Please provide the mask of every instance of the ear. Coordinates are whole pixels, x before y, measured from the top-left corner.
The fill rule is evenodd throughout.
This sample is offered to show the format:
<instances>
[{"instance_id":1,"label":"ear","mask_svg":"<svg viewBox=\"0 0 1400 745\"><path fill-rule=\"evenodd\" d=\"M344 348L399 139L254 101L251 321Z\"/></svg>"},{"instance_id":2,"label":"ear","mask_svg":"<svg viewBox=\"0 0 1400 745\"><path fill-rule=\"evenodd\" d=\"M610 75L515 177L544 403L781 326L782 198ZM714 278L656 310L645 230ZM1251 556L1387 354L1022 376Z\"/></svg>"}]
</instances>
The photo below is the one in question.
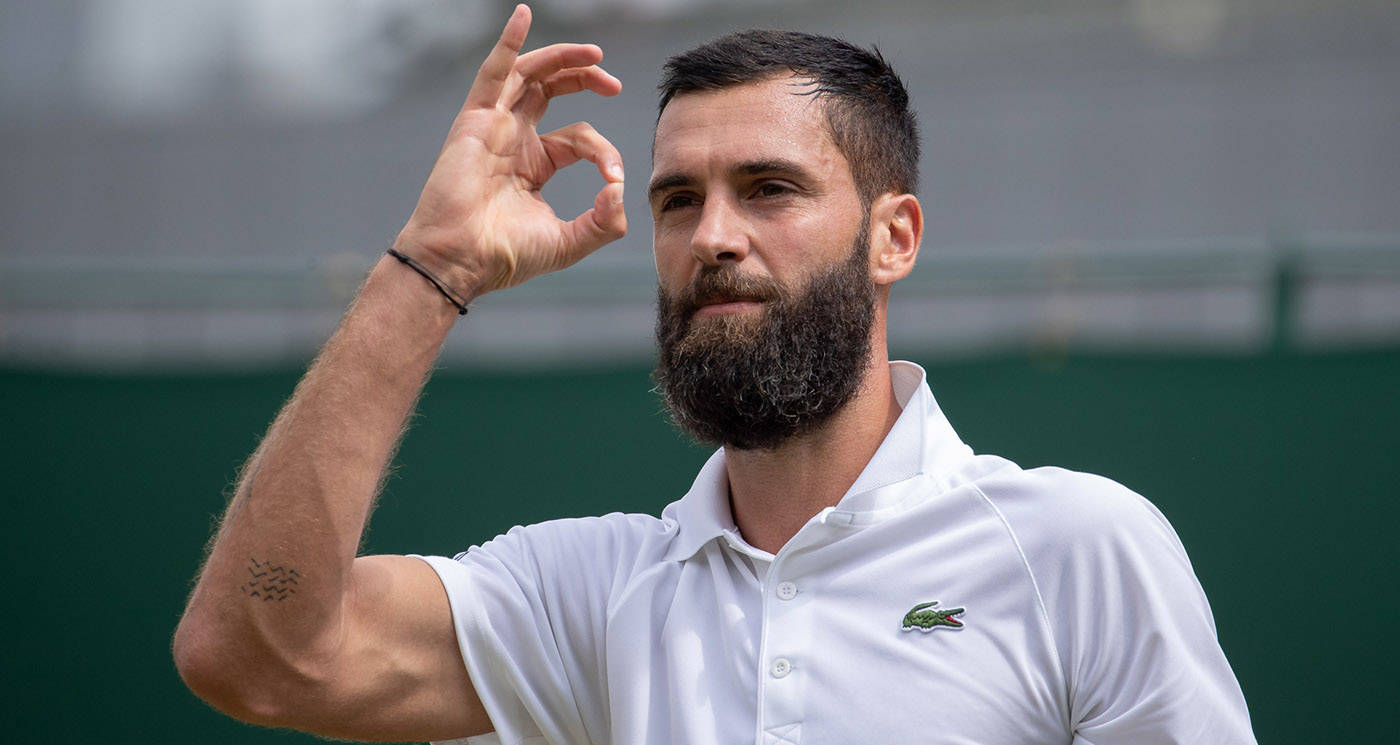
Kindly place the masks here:
<instances>
[{"instance_id":1,"label":"ear","mask_svg":"<svg viewBox=\"0 0 1400 745\"><path fill-rule=\"evenodd\" d=\"M908 275L913 269L921 243L923 227L922 209L917 198L911 194L899 194L887 193L875 199L871 207L870 224L871 254L871 275L875 285L888 285Z\"/></svg>"}]
</instances>

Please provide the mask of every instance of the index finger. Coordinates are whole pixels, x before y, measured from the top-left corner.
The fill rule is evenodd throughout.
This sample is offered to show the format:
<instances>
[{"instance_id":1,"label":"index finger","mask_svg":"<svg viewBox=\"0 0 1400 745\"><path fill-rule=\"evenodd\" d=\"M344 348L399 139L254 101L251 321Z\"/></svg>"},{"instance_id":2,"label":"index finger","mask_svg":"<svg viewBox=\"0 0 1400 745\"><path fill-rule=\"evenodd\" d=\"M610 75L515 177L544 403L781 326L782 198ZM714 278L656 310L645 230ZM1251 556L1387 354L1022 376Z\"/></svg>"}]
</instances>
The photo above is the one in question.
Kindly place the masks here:
<instances>
[{"instance_id":1,"label":"index finger","mask_svg":"<svg viewBox=\"0 0 1400 745\"><path fill-rule=\"evenodd\" d=\"M517 5L505 26L500 37L482 65L467 96L464 107L489 107L495 105L514 66L516 58L523 47L531 22L531 11L524 3Z\"/></svg>"}]
</instances>

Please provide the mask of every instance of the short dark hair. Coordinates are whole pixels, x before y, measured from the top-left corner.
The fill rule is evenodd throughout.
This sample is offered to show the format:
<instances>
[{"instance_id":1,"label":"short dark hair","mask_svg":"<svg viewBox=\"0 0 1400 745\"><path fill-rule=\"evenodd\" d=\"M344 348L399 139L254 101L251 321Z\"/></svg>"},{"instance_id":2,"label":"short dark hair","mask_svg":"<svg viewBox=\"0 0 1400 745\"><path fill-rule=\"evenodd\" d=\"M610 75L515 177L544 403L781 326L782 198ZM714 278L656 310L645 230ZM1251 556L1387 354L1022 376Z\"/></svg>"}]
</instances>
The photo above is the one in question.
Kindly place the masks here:
<instances>
[{"instance_id":1,"label":"short dark hair","mask_svg":"<svg viewBox=\"0 0 1400 745\"><path fill-rule=\"evenodd\" d=\"M916 118L903 82L876 48L867 50L840 39L786 30L749 30L732 33L670 58L665 65L661 82L658 116L676 95L764 80L787 73L812 80L807 93L825 100L826 119L834 141L848 161L856 189L866 205L882 193L915 193L918 184L919 138Z\"/></svg>"}]
</instances>

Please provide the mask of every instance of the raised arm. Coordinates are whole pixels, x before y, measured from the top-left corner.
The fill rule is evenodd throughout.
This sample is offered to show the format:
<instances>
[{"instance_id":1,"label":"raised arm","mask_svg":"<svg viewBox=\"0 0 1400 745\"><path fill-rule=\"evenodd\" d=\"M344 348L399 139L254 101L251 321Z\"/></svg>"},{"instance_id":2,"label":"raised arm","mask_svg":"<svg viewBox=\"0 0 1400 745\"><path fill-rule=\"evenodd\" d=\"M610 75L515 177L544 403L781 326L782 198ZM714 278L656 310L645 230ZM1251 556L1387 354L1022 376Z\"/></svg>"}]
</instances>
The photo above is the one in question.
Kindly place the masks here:
<instances>
[{"instance_id":1,"label":"raised arm","mask_svg":"<svg viewBox=\"0 0 1400 745\"><path fill-rule=\"evenodd\" d=\"M458 311L432 284L405 264L386 256L376 264L348 313L248 461L175 635L174 657L181 676L197 695L240 720L346 738L386 740L443 739L481 733L492 729L460 658L445 594L433 570L416 558L355 555L387 462ZM552 97L586 90L614 96L621 84L597 66L603 54L593 45L558 44L520 55L530 23L529 9L519 5L474 81L412 215L394 245L467 300L571 264L625 232L621 159L615 148L585 123L538 136L536 126ZM570 222L557 218L538 192L555 171L579 160L593 161L607 180L592 208Z\"/></svg>"}]
</instances>

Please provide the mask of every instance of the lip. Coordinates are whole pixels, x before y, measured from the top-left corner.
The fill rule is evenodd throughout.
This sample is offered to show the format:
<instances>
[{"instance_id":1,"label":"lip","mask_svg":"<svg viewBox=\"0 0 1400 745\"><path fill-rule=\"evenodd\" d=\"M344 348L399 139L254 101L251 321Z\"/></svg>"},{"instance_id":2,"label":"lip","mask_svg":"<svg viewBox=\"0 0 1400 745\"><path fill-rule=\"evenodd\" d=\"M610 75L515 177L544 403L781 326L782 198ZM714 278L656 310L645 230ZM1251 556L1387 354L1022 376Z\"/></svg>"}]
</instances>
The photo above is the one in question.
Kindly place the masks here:
<instances>
[{"instance_id":1,"label":"lip","mask_svg":"<svg viewBox=\"0 0 1400 745\"><path fill-rule=\"evenodd\" d=\"M746 312L759 309L763 303L755 300L734 300L705 304L695 311L694 317L698 318L710 316L723 315Z\"/></svg>"}]
</instances>

